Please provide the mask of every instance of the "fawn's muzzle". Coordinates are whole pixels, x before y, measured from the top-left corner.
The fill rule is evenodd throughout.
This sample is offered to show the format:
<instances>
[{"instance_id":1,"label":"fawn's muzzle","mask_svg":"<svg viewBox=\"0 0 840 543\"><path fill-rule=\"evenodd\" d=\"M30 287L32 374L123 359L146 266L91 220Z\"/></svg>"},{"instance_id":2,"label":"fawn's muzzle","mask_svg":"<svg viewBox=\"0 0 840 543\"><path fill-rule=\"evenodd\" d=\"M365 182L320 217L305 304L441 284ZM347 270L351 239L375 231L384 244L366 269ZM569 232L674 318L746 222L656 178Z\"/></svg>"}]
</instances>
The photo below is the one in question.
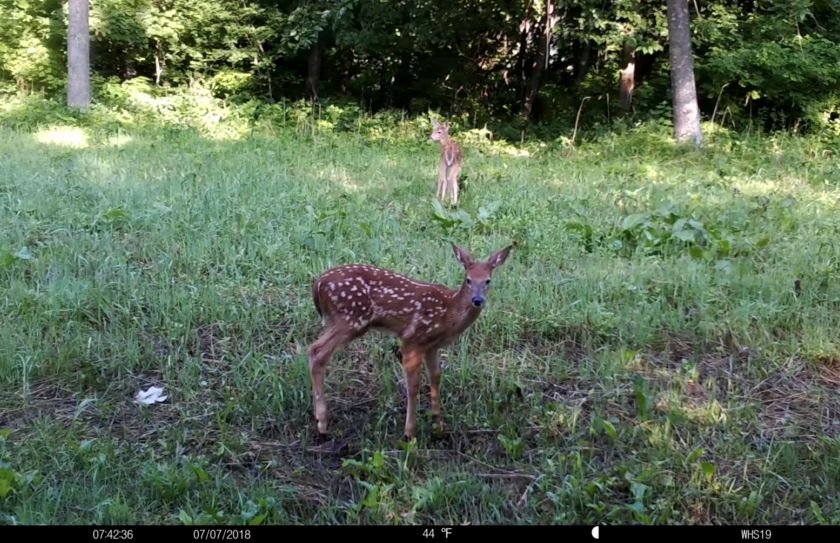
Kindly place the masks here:
<instances>
[{"instance_id":1,"label":"fawn's muzzle","mask_svg":"<svg viewBox=\"0 0 840 543\"><path fill-rule=\"evenodd\" d=\"M475 296L471 299L472 303L475 307L481 307L485 304L485 300L483 297L479 296Z\"/></svg>"}]
</instances>

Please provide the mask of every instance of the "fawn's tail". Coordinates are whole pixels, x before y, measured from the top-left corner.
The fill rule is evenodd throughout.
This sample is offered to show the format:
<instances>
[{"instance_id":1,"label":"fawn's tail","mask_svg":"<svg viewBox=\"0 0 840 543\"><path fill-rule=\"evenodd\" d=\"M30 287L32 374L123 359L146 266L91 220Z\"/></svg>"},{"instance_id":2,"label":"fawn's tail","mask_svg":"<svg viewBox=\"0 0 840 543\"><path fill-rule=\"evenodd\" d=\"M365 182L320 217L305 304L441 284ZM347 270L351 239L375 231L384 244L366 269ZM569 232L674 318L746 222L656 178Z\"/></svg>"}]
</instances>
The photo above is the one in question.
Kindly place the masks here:
<instances>
[{"instance_id":1,"label":"fawn's tail","mask_svg":"<svg viewBox=\"0 0 840 543\"><path fill-rule=\"evenodd\" d=\"M312 286L312 291L313 301L316 309L320 317L323 317L323 315L319 299L319 294L318 290L319 285L319 281L315 281Z\"/></svg>"}]
</instances>

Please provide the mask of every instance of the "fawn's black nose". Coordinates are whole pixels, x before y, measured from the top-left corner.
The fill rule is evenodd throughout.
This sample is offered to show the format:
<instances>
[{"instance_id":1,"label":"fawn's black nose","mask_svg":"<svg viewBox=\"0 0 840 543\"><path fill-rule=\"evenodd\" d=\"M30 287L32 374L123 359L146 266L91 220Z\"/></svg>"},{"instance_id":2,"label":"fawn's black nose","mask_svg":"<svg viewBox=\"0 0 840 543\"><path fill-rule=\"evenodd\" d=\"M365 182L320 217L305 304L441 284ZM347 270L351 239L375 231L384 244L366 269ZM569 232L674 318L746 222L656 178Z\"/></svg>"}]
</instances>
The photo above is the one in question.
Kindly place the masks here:
<instances>
[{"instance_id":1,"label":"fawn's black nose","mask_svg":"<svg viewBox=\"0 0 840 543\"><path fill-rule=\"evenodd\" d=\"M485 301L483 297L478 296L474 296L471 301L472 301L472 304L476 307L481 307L483 306Z\"/></svg>"}]
</instances>

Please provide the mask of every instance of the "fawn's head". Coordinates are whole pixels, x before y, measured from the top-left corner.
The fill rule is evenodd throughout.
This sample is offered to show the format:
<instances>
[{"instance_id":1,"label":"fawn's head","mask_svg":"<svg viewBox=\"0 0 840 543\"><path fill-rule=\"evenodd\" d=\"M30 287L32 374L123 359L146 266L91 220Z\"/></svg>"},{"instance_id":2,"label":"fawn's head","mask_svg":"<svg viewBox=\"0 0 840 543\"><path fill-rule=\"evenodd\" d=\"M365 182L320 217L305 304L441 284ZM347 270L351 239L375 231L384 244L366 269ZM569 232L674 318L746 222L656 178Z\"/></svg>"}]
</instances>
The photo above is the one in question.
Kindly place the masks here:
<instances>
[{"instance_id":1,"label":"fawn's head","mask_svg":"<svg viewBox=\"0 0 840 543\"><path fill-rule=\"evenodd\" d=\"M457 245L453 244L453 249L457 258L465 268L466 276L464 280L472 305L477 308L483 307L485 303L485 293L489 289L491 281L491 276L496 268L505 262L513 246L513 244L495 253L486 262L474 261L469 253Z\"/></svg>"},{"instance_id":2,"label":"fawn's head","mask_svg":"<svg viewBox=\"0 0 840 543\"><path fill-rule=\"evenodd\" d=\"M433 129L430 138L435 141L439 141L447 138L449 134L450 125L449 121L442 124L433 118L431 122L432 122Z\"/></svg>"}]
</instances>

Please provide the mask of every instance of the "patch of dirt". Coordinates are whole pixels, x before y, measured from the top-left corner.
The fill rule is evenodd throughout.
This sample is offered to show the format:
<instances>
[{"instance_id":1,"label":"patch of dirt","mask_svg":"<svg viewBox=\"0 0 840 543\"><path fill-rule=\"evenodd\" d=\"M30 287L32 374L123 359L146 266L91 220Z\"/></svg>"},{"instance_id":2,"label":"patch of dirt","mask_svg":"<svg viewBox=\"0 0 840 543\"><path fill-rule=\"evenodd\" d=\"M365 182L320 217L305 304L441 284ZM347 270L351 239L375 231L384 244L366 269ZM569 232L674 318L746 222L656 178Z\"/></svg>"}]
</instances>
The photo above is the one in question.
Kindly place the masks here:
<instances>
[{"instance_id":1,"label":"patch of dirt","mask_svg":"<svg viewBox=\"0 0 840 543\"><path fill-rule=\"evenodd\" d=\"M522 336L521 346L538 357L554 357L561 353L564 359L576 365L582 362L589 354L587 342L599 339L598 334L584 325L569 325L560 327L553 327L538 333L530 333Z\"/></svg>"},{"instance_id":2,"label":"patch of dirt","mask_svg":"<svg viewBox=\"0 0 840 543\"><path fill-rule=\"evenodd\" d=\"M656 353L655 359L660 360L667 361L669 365L680 364L687 360L691 360L698 351L697 347L692 339L686 335L670 331L666 333L657 341L651 345L652 351Z\"/></svg>"},{"instance_id":3,"label":"patch of dirt","mask_svg":"<svg viewBox=\"0 0 840 543\"><path fill-rule=\"evenodd\" d=\"M753 387L751 391L760 401L761 438L788 441L811 441L825 435L834 435L840 432L840 397L837 386L833 381L836 377L836 368L825 365L813 366L797 359L791 359L781 368Z\"/></svg>"},{"instance_id":4,"label":"patch of dirt","mask_svg":"<svg viewBox=\"0 0 840 543\"><path fill-rule=\"evenodd\" d=\"M793 359L761 381L754 377L754 354L749 347L733 344L729 354L703 351L686 336L669 334L657 345L658 349L640 357L638 366L631 369L628 378L634 373L644 376L649 382L652 398L679 383L679 391L685 406L698 409L707 408L714 399L727 405L730 401L740 405L759 404L759 440L766 443L772 440L808 442L825 435L837 435L840 431L840 361L824 360L812 364ZM634 417L634 387L630 383L623 396L614 394L603 398L597 388L571 378L558 382L534 382L546 402L557 402L570 407L580 407L588 412L599 405L606 414L621 418ZM697 375L693 378L681 370L688 360L695 364Z\"/></svg>"},{"instance_id":5,"label":"patch of dirt","mask_svg":"<svg viewBox=\"0 0 840 543\"><path fill-rule=\"evenodd\" d=\"M145 408L134 403L134 394L141 389L146 389L152 386L163 386L166 395L171 396L172 392L164 383L159 374L151 373L130 378L126 387L119 390L126 390L125 398L103 400L103 393L72 391L67 384L48 379L37 382L24 402L17 409L0 409L0 426L10 427L21 431L24 437L35 419L43 418L68 428L79 422L86 423L89 430L95 435L116 434L124 439L135 440L140 439L152 429L166 423L179 423L182 414L168 401Z\"/></svg>"},{"instance_id":6,"label":"patch of dirt","mask_svg":"<svg viewBox=\"0 0 840 543\"><path fill-rule=\"evenodd\" d=\"M687 396L694 400L708 399L710 387L714 387L716 395L720 400L726 398L731 394L741 395L749 384L749 378L744 367L751 362L751 352L747 349L742 349L738 354L732 355L704 353L698 357L696 364L698 375L698 381L689 381L684 389Z\"/></svg>"},{"instance_id":7,"label":"patch of dirt","mask_svg":"<svg viewBox=\"0 0 840 543\"><path fill-rule=\"evenodd\" d=\"M31 422L46 412L50 418L62 418L71 420L79 402L77 395L60 382L52 380L45 380L34 383L29 395L24 401L11 405L0 407L0 427L10 428L17 431L27 428Z\"/></svg>"},{"instance_id":8,"label":"patch of dirt","mask_svg":"<svg viewBox=\"0 0 840 543\"><path fill-rule=\"evenodd\" d=\"M216 361L220 359L221 355L224 350L222 342L223 336L221 328L218 324L212 324L210 325L201 325L195 329L196 340L190 348L189 352L191 356L200 356L202 361Z\"/></svg>"},{"instance_id":9,"label":"patch of dirt","mask_svg":"<svg viewBox=\"0 0 840 543\"><path fill-rule=\"evenodd\" d=\"M838 387L840 391L840 360L836 359L832 359L830 360L818 360L819 368L818 376L820 380L828 386Z\"/></svg>"},{"instance_id":10,"label":"patch of dirt","mask_svg":"<svg viewBox=\"0 0 840 543\"><path fill-rule=\"evenodd\" d=\"M156 334L144 331L140 331L140 336L147 342L150 347L151 352L157 357L164 358L173 354L175 350L171 344L164 338Z\"/></svg>"},{"instance_id":11,"label":"patch of dirt","mask_svg":"<svg viewBox=\"0 0 840 543\"><path fill-rule=\"evenodd\" d=\"M563 341L563 355L565 359L575 364L578 364L586 358L588 354L588 349L580 342L574 339L567 339Z\"/></svg>"},{"instance_id":12,"label":"patch of dirt","mask_svg":"<svg viewBox=\"0 0 840 543\"><path fill-rule=\"evenodd\" d=\"M730 380L736 377L734 373L735 366L733 357L724 355L715 355L707 354L700 357L697 365L699 374L701 381L710 380Z\"/></svg>"},{"instance_id":13,"label":"patch of dirt","mask_svg":"<svg viewBox=\"0 0 840 543\"><path fill-rule=\"evenodd\" d=\"M199 325L194 331L195 339L188 348L189 355L193 357L199 357L202 363L202 374L208 381L215 383L222 380L231 370L229 359L230 349L231 339L226 336L220 324Z\"/></svg>"},{"instance_id":14,"label":"patch of dirt","mask_svg":"<svg viewBox=\"0 0 840 543\"><path fill-rule=\"evenodd\" d=\"M698 407L707 404L710 400L708 391L705 387L692 381L693 382L688 382L684 388L684 391L688 399L688 403L693 407Z\"/></svg>"},{"instance_id":15,"label":"patch of dirt","mask_svg":"<svg viewBox=\"0 0 840 543\"><path fill-rule=\"evenodd\" d=\"M581 388L577 382L568 381L555 383L547 382L540 382L539 387L546 402L556 402L568 407L583 407L590 400L591 392L587 389Z\"/></svg>"}]
</instances>

